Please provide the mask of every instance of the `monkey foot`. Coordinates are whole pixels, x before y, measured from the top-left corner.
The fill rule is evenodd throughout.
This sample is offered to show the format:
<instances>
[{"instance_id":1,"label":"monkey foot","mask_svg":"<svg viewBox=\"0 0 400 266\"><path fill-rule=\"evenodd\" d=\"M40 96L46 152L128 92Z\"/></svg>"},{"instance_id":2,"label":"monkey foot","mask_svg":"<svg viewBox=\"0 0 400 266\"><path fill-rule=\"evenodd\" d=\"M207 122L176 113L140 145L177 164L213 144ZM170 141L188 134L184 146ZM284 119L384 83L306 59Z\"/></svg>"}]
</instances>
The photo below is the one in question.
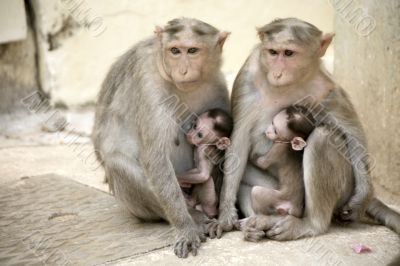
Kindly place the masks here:
<instances>
[{"instance_id":1,"label":"monkey foot","mask_svg":"<svg viewBox=\"0 0 400 266\"><path fill-rule=\"evenodd\" d=\"M225 232L232 231L235 227L236 222L237 224L238 218L235 207L229 210L231 211L224 210L226 211L220 213L218 221L214 221L209 227L209 230L208 230L210 238L212 239L216 237L221 239L223 232Z\"/></svg>"},{"instance_id":2,"label":"monkey foot","mask_svg":"<svg viewBox=\"0 0 400 266\"><path fill-rule=\"evenodd\" d=\"M278 221L276 222L274 226L266 232L266 236L271 239L276 240L282 241L287 240L293 240L306 236L307 232L310 232L305 228L304 224L301 219L298 218L290 215L289 215Z\"/></svg>"},{"instance_id":3,"label":"monkey foot","mask_svg":"<svg viewBox=\"0 0 400 266\"><path fill-rule=\"evenodd\" d=\"M242 232L243 230L244 238L246 241L257 242L261 240L266 237L265 230L271 228L273 221L272 216L256 215L243 219L239 220L238 225L238 226Z\"/></svg>"},{"instance_id":4,"label":"monkey foot","mask_svg":"<svg viewBox=\"0 0 400 266\"><path fill-rule=\"evenodd\" d=\"M337 218L342 222L346 222L357 221L364 215L364 211L362 209L362 205L360 204L353 204L349 203L347 204L341 208L337 216L335 217Z\"/></svg>"},{"instance_id":5,"label":"monkey foot","mask_svg":"<svg viewBox=\"0 0 400 266\"><path fill-rule=\"evenodd\" d=\"M263 230L257 230L256 228L248 227L243 231L244 235L244 239L247 241L253 242L257 242L261 240L267 236Z\"/></svg>"},{"instance_id":6,"label":"monkey foot","mask_svg":"<svg viewBox=\"0 0 400 266\"><path fill-rule=\"evenodd\" d=\"M205 237L202 233L198 233L197 230L188 231L184 231L178 232L177 240L175 243L174 248L174 252L178 258L187 258L190 252L193 256L196 256L201 243L201 242L205 241Z\"/></svg>"}]
</instances>

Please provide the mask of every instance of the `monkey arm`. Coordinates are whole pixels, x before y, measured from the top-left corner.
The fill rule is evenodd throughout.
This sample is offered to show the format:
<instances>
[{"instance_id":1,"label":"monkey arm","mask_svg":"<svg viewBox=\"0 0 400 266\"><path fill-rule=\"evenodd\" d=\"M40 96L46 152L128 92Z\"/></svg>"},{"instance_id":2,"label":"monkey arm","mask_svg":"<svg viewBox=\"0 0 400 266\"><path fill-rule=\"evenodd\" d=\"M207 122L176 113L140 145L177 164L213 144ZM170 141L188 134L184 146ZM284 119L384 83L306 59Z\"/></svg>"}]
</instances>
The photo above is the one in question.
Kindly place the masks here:
<instances>
[{"instance_id":1,"label":"monkey arm","mask_svg":"<svg viewBox=\"0 0 400 266\"><path fill-rule=\"evenodd\" d=\"M348 157L349 157L352 164L355 183L354 192L346 204L342 207L342 211L340 214L341 219L346 220L358 221L364 214L366 210L368 202L369 202L373 194L370 173L367 150L356 137L350 136L346 136L348 140L347 145L347 152L349 153ZM362 150L362 154L358 153Z\"/></svg>"},{"instance_id":2,"label":"monkey arm","mask_svg":"<svg viewBox=\"0 0 400 266\"><path fill-rule=\"evenodd\" d=\"M190 188L194 183L184 181L186 176L194 174L198 174L199 172L200 171L196 168L194 168L190 170L185 172L178 175L177 176L178 181L180 186L183 188Z\"/></svg>"},{"instance_id":3,"label":"monkey arm","mask_svg":"<svg viewBox=\"0 0 400 266\"><path fill-rule=\"evenodd\" d=\"M265 154L258 157L255 161L256 165L262 169L265 170L273 164L278 159L276 155L274 147L276 145L272 145L274 146Z\"/></svg>"},{"instance_id":4,"label":"monkey arm","mask_svg":"<svg viewBox=\"0 0 400 266\"><path fill-rule=\"evenodd\" d=\"M191 224L195 227L195 225L186 207L184 198L173 168L172 164L169 159L161 155L161 153L156 154L151 152L143 152L141 159L142 164L148 166L143 168L145 174L149 179L153 192L157 197L168 221L179 229L183 229L186 223ZM162 189L168 184L169 189ZM180 210L175 209L180 207Z\"/></svg>"},{"instance_id":5,"label":"monkey arm","mask_svg":"<svg viewBox=\"0 0 400 266\"><path fill-rule=\"evenodd\" d=\"M200 173L200 171L197 167L192 169L191 169L187 171L177 175L178 181L183 181L184 177L185 176L189 175L196 174Z\"/></svg>"},{"instance_id":6,"label":"monkey arm","mask_svg":"<svg viewBox=\"0 0 400 266\"><path fill-rule=\"evenodd\" d=\"M250 150L250 129L252 125L252 119L245 119L252 115L248 110L240 110L240 108L234 109L234 113L238 116L233 118L236 123L231 137L232 143L225 154L224 172L225 176L223 180L220 197L220 211L217 228L212 227L209 232L211 237L217 236L219 238L221 237L223 231L231 231L237 220L237 211L235 207L236 198L240 183L246 167L248 159L248 155Z\"/></svg>"},{"instance_id":7,"label":"monkey arm","mask_svg":"<svg viewBox=\"0 0 400 266\"><path fill-rule=\"evenodd\" d=\"M271 147L266 153L266 154L260 156L255 160L253 160L258 167L264 170L268 168L273 164L278 163L282 163L282 160L286 158L287 156L285 147L278 143L273 143Z\"/></svg>"},{"instance_id":8,"label":"monkey arm","mask_svg":"<svg viewBox=\"0 0 400 266\"><path fill-rule=\"evenodd\" d=\"M178 182L176 176L172 163L169 156L169 144L173 139L176 133L172 124L168 123L150 123L145 120L138 129L140 141L140 162L143 167L144 175L148 178L151 185L151 190L158 199L166 219L174 226L178 229L178 233L187 234L186 232L191 231L191 234L197 232L196 226L187 209L184 197ZM144 112L152 112L150 113L140 113L137 117L154 117L158 121L167 121L172 114L158 104L163 100L156 98L164 96L155 94L161 92L147 91L142 92L151 94L143 99L149 99L149 102L142 102L143 108L139 108ZM153 144L156 139L158 144Z\"/></svg>"},{"instance_id":9,"label":"monkey arm","mask_svg":"<svg viewBox=\"0 0 400 266\"><path fill-rule=\"evenodd\" d=\"M178 176L178 179L180 182L192 184L197 184L206 182L210 177L210 175L205 172L200 171L200 170L196 168L191 170L190 170Z\"/></svg>"},{"instance_id":10,"label":"monkey arm","mask_svg":"<svg viewBox=\"0 0 400 266\"><path fill-rule=\"evenodd\" d=\"M199 160L199 166L181 174L178 176L178 180L183 183L193 184L197 184L206 182L211 176L211 173L213 166L211 162L205 158L200 157Z\"/></svg>"},{"instance_id":11,"label":"monkey arm","mask_svg":"<svg viewBox=\"0 0 400 266\"><path fill-rule=\"evenodd\" d=\"M370 157L368 151L365 134L360 121L356 113L355 109L347 95L344 93L342 88L338 88L326 98L322 104L327 107L325 113L317 113L322 117L317 117L320 121L328 127L330 131L339 131L345 136L347 148L343 155L350 161L352 165L355 183L354 192L342 210L341 218L344 220L357 220L364 215L368 203L373 194L370 172ZM325 115L328 110L330 115Z\"/></svg>"}]
</instances>

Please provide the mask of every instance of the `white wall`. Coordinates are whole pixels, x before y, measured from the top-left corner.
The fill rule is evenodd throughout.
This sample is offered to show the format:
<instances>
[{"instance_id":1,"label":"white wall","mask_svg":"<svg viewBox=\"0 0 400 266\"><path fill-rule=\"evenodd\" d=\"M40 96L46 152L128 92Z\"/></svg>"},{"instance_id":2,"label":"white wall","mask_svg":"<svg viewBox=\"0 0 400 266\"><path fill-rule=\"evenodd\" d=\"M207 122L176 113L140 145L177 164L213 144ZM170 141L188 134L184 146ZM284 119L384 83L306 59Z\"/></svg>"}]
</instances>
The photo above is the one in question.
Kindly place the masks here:
<instances>
[{"instance_id":1,"label":"white wall","mask_svg":"<svg viewBox=\"0 0 400 266\"><path fill-rule=\"evenodd\" d=\"M0 3L0 44L3 43L12 42L24 39L27 37L27 28L25 11L24 0L1 0Z\"/></svg>"},{"instance_id":2,"label":"white wall","mask_svg":"<svg viewBox=\"0 0 400 266\"><path fill-rule=\"evenodd\" d=\"M335 18L335 26L337 30L335 53L335 69L334 73L337 80L349 93L364 126L369 144L369 149L372 165L372 174L375 188L380 196L384 194L387 201L399 205L400 201L400 162L399 158L400 146L399 130L400 126L400 88L400 0L387 0L379 2L374 0L355 0L347 9L343 9ZM363 9L362 15L355 16L353 20L349 20L345 15L353 12L358 9ZM396 195L397 203L392 201L388 194ZM365 24L357 24L364 18L369 18L364 20Z\"/></svg>"}]
</instances>

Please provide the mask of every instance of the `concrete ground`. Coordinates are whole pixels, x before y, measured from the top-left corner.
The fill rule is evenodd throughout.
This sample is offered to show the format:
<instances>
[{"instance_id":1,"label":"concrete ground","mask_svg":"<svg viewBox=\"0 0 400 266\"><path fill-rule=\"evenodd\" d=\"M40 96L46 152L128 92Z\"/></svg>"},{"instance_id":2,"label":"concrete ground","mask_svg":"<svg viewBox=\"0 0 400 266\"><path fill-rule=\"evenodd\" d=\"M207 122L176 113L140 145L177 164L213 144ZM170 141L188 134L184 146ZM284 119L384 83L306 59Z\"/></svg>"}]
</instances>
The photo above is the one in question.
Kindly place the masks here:
<instances>
[{"instance_id":1,"label":"concrete ground","mask_svg":"<svg viewBox=\"0 0 400 266\"><path fill-rule=\"evenodd\" d=\"M134 230L139 237L132 244L132 251L121 255L90 262L81 262L76 264L137 265L219 265L223 264L240 265L248 264L259 265L387 265L400 251L400 241L399 236L383 226L374 226L363 224L356 224L344 227L333 226L327 234L318 237L288 242L264 241L260 243L252 243L244 241L240 232L226 233L221 240L209 240L201 246L198 256L185 259L177 259L173 253L171 244L173 240L166 236L165 240L167 244L162 245L152 237L148 238L148 243L143 242L147 233L152 232L170 231L168 226L159 223L142 225L138 220L130 217ZM91 111L63 113L69 124L63 132L48 132L47 128L43 126L43 122L48 120L48 114L26 116L0 117L0 187L12 187L18 185L21 180L29 179L48 174L56 174L63 177L67 186L76 182L86 185L88 189L81 192L90 191L105 200L107 204L115 205L114 198L105 195L108 191L107 187L103 182L103 169L96 163L89 137L93 115ZM382 188L378 186L376 190L384 199L395 207L400 207L400 198L394 195L390 195ZM363 244L370 248L371 252L357 255L351 248L357 244ZM9 243L0 239L0 249ZM1 218L7 215L0 210L0 224L3 228ZM70 200L74 200L78 193L72 193ZM99 238L108 232L97 232ZM68 257L68 252L63 253Z\"/></svg>"}]
</instances>

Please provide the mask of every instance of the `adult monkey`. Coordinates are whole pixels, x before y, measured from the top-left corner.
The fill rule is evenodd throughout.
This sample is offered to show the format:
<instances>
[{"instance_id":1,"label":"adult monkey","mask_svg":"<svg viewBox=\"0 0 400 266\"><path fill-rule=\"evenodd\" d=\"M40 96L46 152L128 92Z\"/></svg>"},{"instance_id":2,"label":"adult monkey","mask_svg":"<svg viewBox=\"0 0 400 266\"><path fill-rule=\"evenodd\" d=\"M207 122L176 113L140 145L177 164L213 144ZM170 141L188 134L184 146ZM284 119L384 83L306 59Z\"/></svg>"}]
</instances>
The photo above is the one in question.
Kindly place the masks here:
<instances>
[{"instance_id":1,"label":"adult monkey","mask_svg":"<svg viewBox=\"0 0 400 266\"><path fill-rule=\"evenodd\" d=\"M164 28L156 27L155 36L137 44L120 58L112 67L103 83L99 96L93 135L93 139L96 152L105 169L105 173L111 190L133 215L144 220L166 219L177 229L177 238L174 248L175 254L179 257L187 257L190 252L195 256L204 236L202 232L189 213L180 187L175 175L193 168L193 148L185 141L184 130L189 129L191 118L209 109L218 108L229 110L229 100L224 77L220 71L222 48L229 33L218 31L215 27L195 19L182 18L171 20Z\"/></svg>"},{"instance_id":2,"label":"adult monkey","mask_svg":"<svg viewBox=\"0 0 400 266\"><path fill-rule=\"evenodd\" d=\"M365 155L366 140L360 122L346 93L332 79L321 66L321 59L333 38L333 34L323 34L319 29L308 23L295 18L276 20L258 29L261 42L253 51L240 71L235 81L232 96L232 108L235 125L232 136L232 145L227 151L228 155L225 164L225 176L221 194L219 223L212 224L210 237L221 237L223 231L230 231L237 220L235 203L238 190L238 206L246 217L255 214L251 208L251 188L256 185L277 188L276 180L254 165L259 154L263 154L273 145L264 135L266 124L271 122L272 117L281 110L303 99L300 104L306 103L317 111L321 105L329 115L328 119L341 130L329 134L331 126L327 123L316 128L309 138L308 145L305 150L303 162L305 190L305 213L304 218L271 216L256 216L251 219L252 230L247 231L249 239L256 240L262 237L265 230L268 237L277 240L287 240L320 234L327 231L334 213L347 220L358 220L365 210L373 217L400 233L400 216L376 199L370 200L372 193L369 172L369 163ZM340 151L331 139L337 139L336 145L345 142ZM319 122L324 123L319 115Z\"/></svg>"}]
</instances>

